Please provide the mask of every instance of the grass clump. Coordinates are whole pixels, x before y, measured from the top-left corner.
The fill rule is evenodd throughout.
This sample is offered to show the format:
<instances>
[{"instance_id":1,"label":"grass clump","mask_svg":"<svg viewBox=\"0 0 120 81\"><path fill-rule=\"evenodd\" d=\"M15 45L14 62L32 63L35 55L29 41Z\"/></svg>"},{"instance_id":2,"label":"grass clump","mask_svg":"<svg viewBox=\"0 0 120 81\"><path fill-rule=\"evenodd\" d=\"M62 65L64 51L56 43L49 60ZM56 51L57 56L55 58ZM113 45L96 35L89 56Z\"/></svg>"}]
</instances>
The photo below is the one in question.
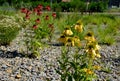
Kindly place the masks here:
<instances>
[{"instance_id":1,"label":"grass clump","mask_svg":"<svg viewBox=\"0 0 120 81\"><path fill-rule=\"evenodd\" d=\"M10 44L11 41L15 38L16 38L16 37L19 32L20 26L16 21L14 17L10 16L1 15L0 18L1 19L0 22L0 45L6 45Z\"/></svg>"}]
</instances>

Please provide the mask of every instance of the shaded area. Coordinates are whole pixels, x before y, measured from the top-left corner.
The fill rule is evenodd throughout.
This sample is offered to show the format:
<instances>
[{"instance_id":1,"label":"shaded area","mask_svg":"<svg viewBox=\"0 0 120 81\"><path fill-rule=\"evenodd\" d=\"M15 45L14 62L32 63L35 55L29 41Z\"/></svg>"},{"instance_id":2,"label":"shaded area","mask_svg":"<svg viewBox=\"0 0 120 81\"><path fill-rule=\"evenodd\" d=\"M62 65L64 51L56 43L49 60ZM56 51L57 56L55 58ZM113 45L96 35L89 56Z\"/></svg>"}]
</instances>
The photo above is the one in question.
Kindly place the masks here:
<instances>
[{"instance_id":1,"label":"shaded area","mask_svg":"<svg viewBox=\"0 0 120 81\"><path fill-rule=\"evenodd\" d=\"M25 55L21 53L20 54L17 50L13 51L5 51L0 49L0 57L3 58L10 58L21 57L25 57Z\"/></svg>"}]
</instances>

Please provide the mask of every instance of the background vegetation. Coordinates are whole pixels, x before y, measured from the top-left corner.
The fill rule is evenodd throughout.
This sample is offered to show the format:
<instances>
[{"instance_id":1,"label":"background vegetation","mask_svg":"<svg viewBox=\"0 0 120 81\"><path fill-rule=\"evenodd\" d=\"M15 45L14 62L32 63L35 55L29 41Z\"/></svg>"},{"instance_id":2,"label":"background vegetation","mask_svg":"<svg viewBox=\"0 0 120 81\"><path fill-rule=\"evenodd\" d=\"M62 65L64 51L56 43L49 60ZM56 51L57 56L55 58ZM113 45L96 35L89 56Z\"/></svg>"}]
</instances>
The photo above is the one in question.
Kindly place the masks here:
<instances>
[{"instance_id":1,"label":"background vegetation","mask_svg":"<svg viewBox=\"0 0 120 81\"><path fill-rule=\"evenodd\" d=\"M85 1L87 0L72 0L69 2L62 2L62 0L0 0L0 5L8 7L6 6L9 6L13 8L18 9L23 7L32 8L41 3L43 6L50 5L52 7L53 11L71 11L69 12L73 11L77 11L82 12L86 11L95 12L102 12L106 9L108 8L108 0L99 0L101 1L95 0L90 0L89 4L88 2ZM3 8L2 10L4 10Z\"/></svg>"}]
</instances>

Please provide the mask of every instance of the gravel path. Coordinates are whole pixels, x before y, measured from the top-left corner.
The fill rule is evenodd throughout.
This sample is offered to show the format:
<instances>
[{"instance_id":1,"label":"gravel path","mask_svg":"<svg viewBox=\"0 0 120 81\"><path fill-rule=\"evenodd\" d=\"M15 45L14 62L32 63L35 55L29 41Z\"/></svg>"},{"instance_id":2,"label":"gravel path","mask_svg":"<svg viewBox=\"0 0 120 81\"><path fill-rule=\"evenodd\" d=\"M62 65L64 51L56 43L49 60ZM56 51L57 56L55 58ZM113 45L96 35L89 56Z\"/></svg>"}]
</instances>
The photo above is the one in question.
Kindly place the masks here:
<instances>
[{"instance_id":1,"label":"gravel path","mask_svg":"<svg viewBox=\"0 0 120 81\"><path fill-rule=\"evenodd\" d=\"M60 77L55 71L56 68L58 68L57 58L59 58L61 53L61 46L50 46L46 47L42 50L40 50L40 59L34 58L36 59L31 59L23 57L19 52L21 49L24 50L26 49L22 49L24 46L23 42L18 42L24 39L19 35L11 44L11 45L6 47L2 46L0 48L0 81L60 81ZM114 45L110 46L102 45L101 48L100 53L102 57L101 60L101 64L99 65L103 66L103 70L96 72L99 77L99 79L95 81L120 81L120 46L120 42L119 42ZM20 32L21 35L24 32Z\"/></svg>"}]
</instances>

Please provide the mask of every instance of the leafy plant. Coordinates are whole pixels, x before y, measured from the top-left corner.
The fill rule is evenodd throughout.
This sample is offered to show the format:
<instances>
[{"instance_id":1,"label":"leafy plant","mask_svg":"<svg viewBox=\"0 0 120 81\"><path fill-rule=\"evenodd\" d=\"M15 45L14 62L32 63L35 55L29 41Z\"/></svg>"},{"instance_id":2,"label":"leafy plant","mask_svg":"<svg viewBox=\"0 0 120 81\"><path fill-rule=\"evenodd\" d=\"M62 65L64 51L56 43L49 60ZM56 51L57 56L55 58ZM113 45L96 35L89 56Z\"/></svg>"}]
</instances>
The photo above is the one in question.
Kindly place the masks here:
<instances>
[{"instance_id":1,"label":"leafy plant","mask_svg":"<svg viewBox=\"0 0 120 81\"><path fill-rule=\"evenodd\" d=\"M39 53L39 49L41 49L43 45L42 46L42 42L43 44L42 39L47 39L47 41L51 42L52 37L54 32L54 21L56 18L56 14L57 13L53 12L54 13L50 12L51 9L49 5L44 7L44 6L40 4L34 8L32 12L30 9L24 8L21 9L21 12L24 13L25 17L24 18L25 22L27 21L29 22L25 25L24 29L26 30L26 34L25 35L26 39L24 40L26 44L27 48L27 55L29 50L32 53L29 55L33 55L33 57L39 57L40 55ZM48 13L41 12L44 10L48 11L46 12ZM43 13L45 14L42 14Z\"/></svg>"},{"instance_id":2,"label":"leafy plant","mask_svg":"<svg viewBox=\"0 0 120 81\"><path fill-rule=\"evenodd\" d=\"M85 37L86 41L87 40L84 52L82 53L84 54L78 54L81 52L78 52L82 49L81 48L79 45L75 51L76 52L72 55L70 54L71 48L68 46L67 48L66 45L63 48L62 52L61 57L58 61L60 69L56 69L56 71L60 76L61 74L61 81L91 81L96 77L94 72L97 68L97 70L101 68L100 67L99 65L94 65L94 61L97 61L95 60L101 57L99 53L99 51L100 47L96 41L92 32L88 32ZM67 32L65 32L68 36L74 34L69 30L71 29L67 29ZM64 33L64 37L61 37L61 42L63 39L63 43L64 41L65 34ZM70 43L72 43L72 47L73 45L74 47L73 42L69 40L69 41L66 42L72 42ZM79 40L78 45L80 42ZM65 45L66 43L65 41Z\"/></svg>"},{"instance_id":3,"label":"leafy plant","mask_svg":"<svg viewBox=\"0 0 120 81\"><path fill-rule=\"evenodd\" d=\"M16 38L17 34L19 33L20 27L20 26L16 21L14 17L10 16L1 15L0 19L1 17L0 24L0 44L2 45L6 45L10 44L11 41L15 38Z\"/></svg>"}]
</instances>

